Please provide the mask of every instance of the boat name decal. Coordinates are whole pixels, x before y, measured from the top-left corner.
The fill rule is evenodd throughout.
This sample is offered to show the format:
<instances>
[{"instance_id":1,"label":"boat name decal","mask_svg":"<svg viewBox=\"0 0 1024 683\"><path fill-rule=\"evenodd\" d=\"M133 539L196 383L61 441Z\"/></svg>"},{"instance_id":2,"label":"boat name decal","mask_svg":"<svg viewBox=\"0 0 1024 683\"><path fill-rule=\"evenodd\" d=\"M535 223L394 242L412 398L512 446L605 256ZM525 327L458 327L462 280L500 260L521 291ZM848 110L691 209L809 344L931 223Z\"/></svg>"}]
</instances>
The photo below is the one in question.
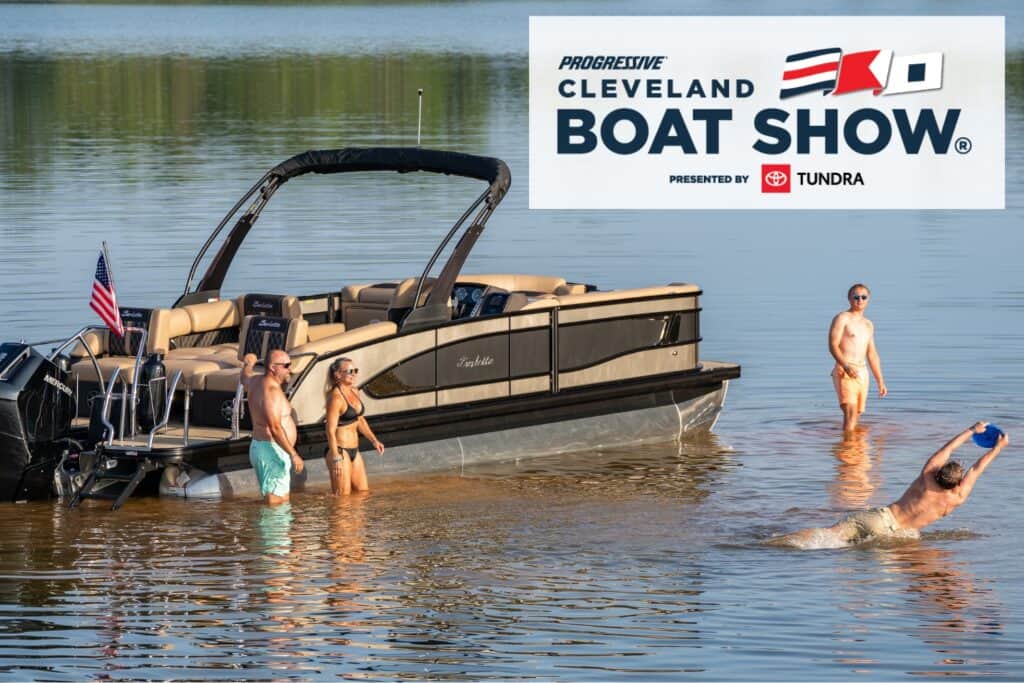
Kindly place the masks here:
<instances>
[{"instance_id":1,"label":"boat name decal","mask_svg":"<svg viewBox=\"0 0 1024 683\"><path fill-rule=\"evenodd\" d=\"M459 357L456 366L460 368L466 368L487 367L493 365L495 361L493 357L485 355L485 356L476 355L475 357L463 356Z\"/></svg>"}]
</instances>

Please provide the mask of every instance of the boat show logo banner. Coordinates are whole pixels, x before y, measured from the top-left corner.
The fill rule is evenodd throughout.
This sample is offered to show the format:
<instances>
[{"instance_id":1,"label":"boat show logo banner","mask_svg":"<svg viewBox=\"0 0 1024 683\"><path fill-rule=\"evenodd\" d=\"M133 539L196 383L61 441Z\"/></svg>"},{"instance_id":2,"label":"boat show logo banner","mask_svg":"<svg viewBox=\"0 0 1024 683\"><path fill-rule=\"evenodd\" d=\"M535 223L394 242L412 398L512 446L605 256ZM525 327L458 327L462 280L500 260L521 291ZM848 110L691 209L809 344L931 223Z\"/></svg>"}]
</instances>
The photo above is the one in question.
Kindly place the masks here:
<instances>
[{"instance_id":1,"label":"boat show logo banner","mask_svg":"<svg viewBox=\"0 0 1024 683\"><path fill-rule=\"evenodd\" d=\"M1004 17L530 17L530 209L1003 209L1005 204Z\"/></svg>"}]
</instances>

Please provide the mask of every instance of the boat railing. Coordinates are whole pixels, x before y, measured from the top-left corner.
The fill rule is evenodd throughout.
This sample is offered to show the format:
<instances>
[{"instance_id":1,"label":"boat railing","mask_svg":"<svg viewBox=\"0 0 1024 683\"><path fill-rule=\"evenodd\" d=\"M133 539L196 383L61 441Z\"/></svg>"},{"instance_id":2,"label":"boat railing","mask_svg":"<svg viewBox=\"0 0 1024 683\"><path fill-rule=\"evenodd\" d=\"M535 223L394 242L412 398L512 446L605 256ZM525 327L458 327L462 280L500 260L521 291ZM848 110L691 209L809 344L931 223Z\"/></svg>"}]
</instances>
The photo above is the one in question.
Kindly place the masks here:
<instances>
[{"instance_id":1,"label":"boat railing","mask_svg":"<svg viewBox=\"0 0 1024 683\"><path fill-rule=\"evenodd\" d=\"M85 337L89 332L100 331L107 329L99 326L85 326L68 338L60 338L29 343L29 346L40 346L59 343L59 345L53 348L48 356L48 360L52 362L66 349L73 344L79 343L89 356L96 374L101 394L107 394L107 387L97 358ZM141 335L135 357L131 390L132 405L131 410L131 431L134 435L136 425L135 403L138 396L139 376L139 371L148 336L148 330L140 327L126 326L123 331L137 333ZM78 396L76 390L76 406L78 401Z\"/></svg>"},{"instance_id":2,"label":"boat railing","mask_svg":"<svg viewBox=\"0 0 1024 683\"><path fill-rule=\"evenodd\" d=\"M182 371L178 369L175 373L168 390L165 405L164 415L159 423L155 424L148 434L147 450L152 450L155 437L158 432L166 427L169 422L173 397L178 383L182 376ZM187 421L186 428L183 434L183 440L187 446ZM187 420L187 411L186 413L186 422Z\"/></svg>"}]
</instances>

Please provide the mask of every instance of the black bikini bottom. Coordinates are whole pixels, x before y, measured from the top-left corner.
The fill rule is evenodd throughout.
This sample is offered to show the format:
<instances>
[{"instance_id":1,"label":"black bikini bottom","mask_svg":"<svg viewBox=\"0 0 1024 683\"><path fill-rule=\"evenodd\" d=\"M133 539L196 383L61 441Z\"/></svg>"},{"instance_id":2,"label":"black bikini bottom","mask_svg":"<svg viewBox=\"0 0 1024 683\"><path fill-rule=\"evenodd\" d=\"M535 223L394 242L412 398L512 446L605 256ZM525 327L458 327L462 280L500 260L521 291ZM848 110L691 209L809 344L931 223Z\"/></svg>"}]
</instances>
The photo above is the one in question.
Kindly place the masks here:
<instances>
[{"instance_id":1,"label":"black bikini bottom","mask_svg":"<svg viewBox=\"0 0 1024 683\"><path fill-rule=\"evenodd\" d=\"M329 464L334 465L340 464L342 458L345 454L349 457L350 461L354 462L359 453L358 449L354 448L340 448L341 455L336 456L332 458L328 458Z\"/></svg>"}]
</instances>

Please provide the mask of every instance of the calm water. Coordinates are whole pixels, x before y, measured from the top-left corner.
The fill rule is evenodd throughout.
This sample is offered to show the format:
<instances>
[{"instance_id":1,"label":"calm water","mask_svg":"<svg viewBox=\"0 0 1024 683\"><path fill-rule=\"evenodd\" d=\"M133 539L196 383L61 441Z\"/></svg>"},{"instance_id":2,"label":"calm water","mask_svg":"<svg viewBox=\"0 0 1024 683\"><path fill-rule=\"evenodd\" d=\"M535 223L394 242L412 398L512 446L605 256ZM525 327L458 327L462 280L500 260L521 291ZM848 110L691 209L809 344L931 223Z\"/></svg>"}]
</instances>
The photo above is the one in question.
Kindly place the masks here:
<instances>
[{"instance_id":1,"label":"calm water","mask_svg":"<svg viewBox=\"0 0 1024 683\"><path fill-rule=\"evenodd\" d=\"M223 213L271 165L305 148L415 143L416 88L425 87L424 145L500 156L512 167L513 186L466 270L540 272L615 288L689 280L704 286L703 356L743 363L715 436L642 450L596 452L417 479L377 480L370 496L341 501L314 491L275 511L250 502L203 504L137 499L115 515L92 503L70 514L57 504L0 505L0 677L7 679L545 679L904 679L925 676L1024 678L1024 580L1020 446L1013 444L981 480L970 503L916 540L843 550L797 551L762 547L761 538L801 526L830 523L846 510L892 502L935 447L976 418L994 420L1021 442L1024 371L1024 287L1019 283L1024 199L1024 35L1021 11L1013 3L908 5L900 13L1007 14L1007 208L1004 212L531 212L527 210L527 15L595 12L587 3L494 3L364 6L0 6L0 339L58 337L94 320L85 304L99 244L110 242L121 300L132 305L169 305L181 291L193 254ZM474 183L419 177L334 179L300 178L282 188L241 252L225 292L336 290L346 283L417 274L444 229L480 190ZM867 281L890 397L870 399L866 433L851 442L840 440L825 343L828 321L843 305L848 284ZM598 4L600 13L677 13L677 4L623 5ZM887 13L884 3L835 3L815 12ZM730 13L759 13L761 4L739 2ZM780 14L804 14L806 7L772 5Z\"/></svg>"}]
</instances>

